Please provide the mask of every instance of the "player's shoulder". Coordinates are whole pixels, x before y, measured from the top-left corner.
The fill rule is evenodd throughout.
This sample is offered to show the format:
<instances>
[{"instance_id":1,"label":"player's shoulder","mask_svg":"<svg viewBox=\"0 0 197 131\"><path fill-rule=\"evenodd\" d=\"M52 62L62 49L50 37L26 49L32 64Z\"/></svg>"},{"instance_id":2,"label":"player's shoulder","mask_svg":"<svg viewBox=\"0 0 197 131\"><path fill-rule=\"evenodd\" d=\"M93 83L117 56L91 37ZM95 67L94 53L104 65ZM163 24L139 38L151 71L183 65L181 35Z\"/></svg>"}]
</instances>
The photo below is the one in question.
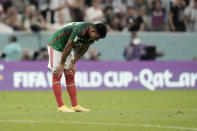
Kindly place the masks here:
<instances>
[{"instance_id":1,"label":"player's shoulder","mask_svg":"<svg viewBox=\"0 0 197 131\"><path fill-rule=\"evenodd\" d=\"M89 25L93 24L89 22L79 22L78 25L77 23L75 28L74 26L74 31L78 32L79 33L83 36L83 34L84 34L88 31L89 27Z\"/></svg>"}]
</instances>

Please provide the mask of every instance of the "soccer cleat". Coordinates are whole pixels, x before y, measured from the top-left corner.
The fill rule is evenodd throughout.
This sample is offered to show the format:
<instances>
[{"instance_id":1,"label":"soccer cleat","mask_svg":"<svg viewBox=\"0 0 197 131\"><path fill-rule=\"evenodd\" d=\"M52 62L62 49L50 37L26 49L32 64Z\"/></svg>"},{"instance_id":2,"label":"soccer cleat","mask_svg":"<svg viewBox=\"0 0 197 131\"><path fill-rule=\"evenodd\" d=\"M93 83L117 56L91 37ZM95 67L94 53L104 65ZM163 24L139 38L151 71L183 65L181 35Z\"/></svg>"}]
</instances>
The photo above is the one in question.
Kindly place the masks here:
<instances>
[{"instance_id":1,"label":"soccer cleat","mask_svg":"<svg viewBox=\"0 0 197 131\"><path fill-rule=\"evenodd\" d=\"M75 111L76 112L89 112L90 110L91 109L87 109L82 107L78 105L75 106L71 108L71 109Z\"/></svg>"},{"instance_id":2,"label":"soccer cleat","mask_svg":"<svg viewBox=\"0 0 197 131\"><path fill-rule=\"evenodd\" d=\"M56 110L59 112L75 112L75 111L71 109L64 105L60 107Z\"/></svg>"}]
</instances>

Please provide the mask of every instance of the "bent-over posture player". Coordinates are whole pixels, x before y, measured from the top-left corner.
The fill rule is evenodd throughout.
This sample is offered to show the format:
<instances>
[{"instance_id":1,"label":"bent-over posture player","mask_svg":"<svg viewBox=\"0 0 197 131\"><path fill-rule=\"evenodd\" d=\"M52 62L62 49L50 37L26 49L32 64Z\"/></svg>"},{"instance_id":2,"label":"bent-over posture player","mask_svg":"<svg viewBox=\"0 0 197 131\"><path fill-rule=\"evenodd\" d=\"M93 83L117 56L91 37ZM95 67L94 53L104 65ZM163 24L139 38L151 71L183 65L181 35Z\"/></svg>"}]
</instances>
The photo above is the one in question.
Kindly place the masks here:
<instances>
[{"instance_id":1,"label":"bent-over posture player","mask_svg":"<svg viewBox=\"0 0 197 131\"><path fill-rule=\"evenodd\" d=\"M105 24L101 23L95 24L87 22L75 22L67 24L60 29L58 30L49 38L48 43L49 62L48 66L52 71L52 85L53 91L55 95L58 106L58 111L61 112L87 112L91 110L82 107L78 105L77 98L77 93L74 76L75 74L76 69L75 64L79 59L87 51L91 44L100 39L106 37L107 31ZM62 96L61 79L63 72L65 77L68 94L69 94L72 106L73 107L69 108L63 103ZM73 48L77 48L78 50L76 54L74 56L74 53Z\"/></svg>"}]
</instances>

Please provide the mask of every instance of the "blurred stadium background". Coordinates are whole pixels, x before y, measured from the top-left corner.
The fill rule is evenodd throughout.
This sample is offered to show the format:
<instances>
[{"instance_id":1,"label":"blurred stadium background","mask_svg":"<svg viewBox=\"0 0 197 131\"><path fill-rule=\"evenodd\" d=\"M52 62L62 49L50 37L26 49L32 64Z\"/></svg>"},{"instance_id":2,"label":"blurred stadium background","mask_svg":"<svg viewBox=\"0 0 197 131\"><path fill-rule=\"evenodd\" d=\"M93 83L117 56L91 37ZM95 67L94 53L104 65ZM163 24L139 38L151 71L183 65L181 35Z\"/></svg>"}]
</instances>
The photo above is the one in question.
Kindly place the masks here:
<instances>
[{"instance_id":1,"label":"blurred stadium background","mask_svg":"<svg viewBox=\"0 0 197 131\"><path fill-rule=\"evenodd\" d=\"M19 131L50 130L80 130L85 131L89 130L102 131L136 130L141 131L147 130L152 131L178 131L182 130L189 131L197 131L197 62L197 0L0 0L0 130L3 131L21 130ZM89 50L81 59L77 64L76 82L78 85L78 96L79 102L92 110L90 113L79 113L65 114L56 112L56 104L50 84L51 79L51 75L47 68L48 55L46 45L50 35L64 25L70 22L81 22L83 21L96 23L101 22L106 23L108 31L107 37L93 44ZM69 106L70 102L65 90L64 99Z\"/></svg>"}]
</instances>

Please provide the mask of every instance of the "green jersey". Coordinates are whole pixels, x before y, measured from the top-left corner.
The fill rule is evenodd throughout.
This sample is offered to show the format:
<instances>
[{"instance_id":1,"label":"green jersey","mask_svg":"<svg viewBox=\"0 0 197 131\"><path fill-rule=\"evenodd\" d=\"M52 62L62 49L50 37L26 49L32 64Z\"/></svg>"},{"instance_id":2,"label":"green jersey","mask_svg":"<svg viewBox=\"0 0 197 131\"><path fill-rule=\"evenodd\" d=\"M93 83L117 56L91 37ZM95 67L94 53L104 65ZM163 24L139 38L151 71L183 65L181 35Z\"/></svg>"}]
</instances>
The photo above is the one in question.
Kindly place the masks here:
<instances>
[{"instance_id":1,"label":"green jersey","mask_svg":"<svg viewBox=\"0 0 197 131\"><path fill-rule=\"evenodd\" d=\"M93 42L90 38L88 31L89 31L89 25L93 24L92 23L86 22L75 22L64 25L61 29L60 29L55 32L49 39L48 41L48 45L52 48L58 51L63 51L69 39L72 43L74 47L83 46L88 43L93 43Z\"/></svg>"}]
</instances>

